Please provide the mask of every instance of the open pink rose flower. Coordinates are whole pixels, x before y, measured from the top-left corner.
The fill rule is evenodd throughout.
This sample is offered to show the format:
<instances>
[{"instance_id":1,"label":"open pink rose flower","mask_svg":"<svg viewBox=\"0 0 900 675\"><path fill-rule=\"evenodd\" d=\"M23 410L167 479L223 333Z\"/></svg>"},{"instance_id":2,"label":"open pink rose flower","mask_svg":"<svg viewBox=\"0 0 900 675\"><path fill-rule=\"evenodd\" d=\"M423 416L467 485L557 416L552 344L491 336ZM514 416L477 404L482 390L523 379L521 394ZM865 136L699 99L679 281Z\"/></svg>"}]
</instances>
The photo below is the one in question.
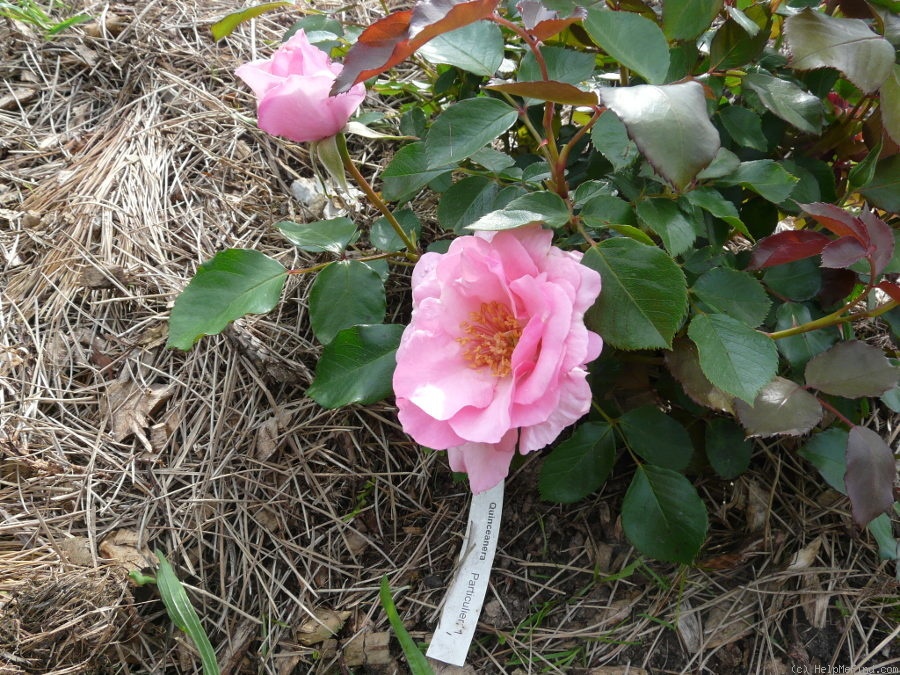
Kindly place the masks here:
<instances>
[{"instance_id":1,"label":"open pink rose flower","mask_svg":"<svg viewBox=\"0 0 900 675\"><path fill-rule=\"evenodd\" d=\"M310 43L301 29L279 48L270 59L255 60L239 67L235 72L254 92L258 100L258 126L265 131L297 142L318 141L335 135L341 131L365 97L365 87L360 82L345 93L332 97L328 93L343 66L331 62L327 54Z\"/></svg>"},{"instance_id":2,"label":"open pink rose flower","mask_svg":"<svg viewBox=\"0 0 900 675\"><path fill-rule=\"evenodd\" d=\"M589 410L591 395L584 366L600 354L602 338L585 327L584 314L600 294L601 282L598 272L580 264L581 252L566 252L552 245L552 232L534 226L506 231L479 233L454 239L446 254L425 253L416 265L412 275L413 316L401 339L393 382L401 425L422 446L447 450L452 470L468 472L472 492L483 492L506 478L516 446L522 455L544 447Z\"/></svg>"}]
</instances>

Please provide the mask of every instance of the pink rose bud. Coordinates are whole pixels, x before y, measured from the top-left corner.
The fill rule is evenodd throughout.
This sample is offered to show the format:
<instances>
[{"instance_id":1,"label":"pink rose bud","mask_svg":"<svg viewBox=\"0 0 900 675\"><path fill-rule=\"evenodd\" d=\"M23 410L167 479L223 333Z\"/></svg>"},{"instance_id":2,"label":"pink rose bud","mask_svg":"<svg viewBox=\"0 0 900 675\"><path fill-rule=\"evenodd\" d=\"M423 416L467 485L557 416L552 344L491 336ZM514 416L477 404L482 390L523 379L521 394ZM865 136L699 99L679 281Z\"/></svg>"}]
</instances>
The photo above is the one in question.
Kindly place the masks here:
<instances>
[{"instance_id":1,"label":"pink rose bud","mask_svg":"<svg viewBox=\"0 0 900 675\"><path fill-rule=\"evenodd\" d=\"M393 382L401 425L419 444L436 449L447 449L452 470L467 472L473 493L488 490L506 477L516 448L522 455L544 447L589 410L591 397L585 365L600 354L602 338L585 327L584 314L600 294L601 281L598 272L580 264L581 252L566 252L552 245L552 232L533 226L508 231L479 233L454 239L446 254L425 253L412 273L413 316L401 339Z\"/></svg>"},{"instance_id":2,"label":"pink rose bud","mask_svg":"<svg viewBox=\"0 0 900 675\"><path fill-rule=\"evenodd\" d=\"M284 137L295 142L312 142L333 136L341 131L365 97L365 87L361 82L345 93L332 97L328 93L343 66L332 62L326 53L310 44L304 32L300 30L279 48L270 59L257 60L240 66L235 72L254 92L258 100L258 126L268 133Z\"/></svg>"}]
</instances>

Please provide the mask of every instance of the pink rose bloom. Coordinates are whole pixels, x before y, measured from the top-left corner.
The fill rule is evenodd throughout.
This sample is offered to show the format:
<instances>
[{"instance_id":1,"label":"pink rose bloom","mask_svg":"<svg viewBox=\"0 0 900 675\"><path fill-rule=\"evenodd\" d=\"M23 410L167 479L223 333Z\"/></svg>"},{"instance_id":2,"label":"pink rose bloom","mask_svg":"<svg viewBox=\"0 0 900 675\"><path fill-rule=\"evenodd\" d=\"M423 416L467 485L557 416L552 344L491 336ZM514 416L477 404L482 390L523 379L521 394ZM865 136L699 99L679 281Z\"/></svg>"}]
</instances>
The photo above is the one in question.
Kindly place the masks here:
<instances>
[{"instance_id":1,"label":"pink rose bloom","mask_svg":"<svg viewBox=\"0 0 900 675\"><path fill-rule=\"evenodd\" d=\"M565 252L551 244L552 232L535 226L499 232L483 232L454 239L446 254L424 253L412 275L413 316L401 339L393 381L401 425L420 445L448 451L451 469L468 473L473 493L488 490L506 477L517 445L522 455L544 447L589 410L591 396L584 365L599 356L603 340L584 326L584 314L600 294L601 281L598 272L580 264L581 252Z\"/></svg>"},{"instance_id":2,"label":"pink rose bloom","mask_svg":"<svg viewBox=\"0 0 900 675\"><path fill-rule=\"evenodd\" d=\"M265 131L297 142L318 141L335 135L341 131L365 97L365 87L361 82L345 93L330 98L329 92L337 75L344 68L339 64L332 63L326 53L310 44L304 32L300 30L279 48L270 59L257 60L240 66L235 72L254 92L258 100L258 126Z\"/></svg>"}]
</instances>

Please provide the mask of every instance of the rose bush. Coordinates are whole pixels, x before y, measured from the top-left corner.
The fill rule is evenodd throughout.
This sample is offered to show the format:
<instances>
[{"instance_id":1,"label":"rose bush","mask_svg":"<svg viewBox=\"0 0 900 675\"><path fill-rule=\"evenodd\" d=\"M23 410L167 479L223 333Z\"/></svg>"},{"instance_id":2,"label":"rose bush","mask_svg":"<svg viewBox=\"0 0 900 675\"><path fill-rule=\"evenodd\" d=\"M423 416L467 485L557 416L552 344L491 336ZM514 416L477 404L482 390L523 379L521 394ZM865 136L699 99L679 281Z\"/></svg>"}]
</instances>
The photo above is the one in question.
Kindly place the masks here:
<instances>
[{"instance_id":1,"label":"rose bush","mask_svg":"<svg viewBox=\"0 0 900 675\"><path fill-rule=\"evenodd\" d=\"M254 92L258 100L258 126L266 132L297 142L317 141L333 136L342 130L349 119L365 98L365 86L359 83L346 93L331 97L328 93L343 66L332 62L327 54L311 44L301 29L281 46L270 59L260 59L242 65L235 72Z\"/></svg>"},{"instance_id":2,"label":"rose bush","mask_svg":"<svg viewBox=\"0 0 900 675\"><path fill-rule=\"evenodd\" d=\"M401 339L393 381L402 428L421 444L436 449L447 449L452 469L468 473L473 492L484 492L506 477L516 445L522 455L547 446L567 427L586 413L592 400L584 366L600 354L602 339L584 326L584 314L600 294L600 275L579 263L583 254L551 246L552 232L535 226L508 231L480 233L455 239L446 254L425 253L412 273L413 316Z\"/></svg>"}]
</instances>

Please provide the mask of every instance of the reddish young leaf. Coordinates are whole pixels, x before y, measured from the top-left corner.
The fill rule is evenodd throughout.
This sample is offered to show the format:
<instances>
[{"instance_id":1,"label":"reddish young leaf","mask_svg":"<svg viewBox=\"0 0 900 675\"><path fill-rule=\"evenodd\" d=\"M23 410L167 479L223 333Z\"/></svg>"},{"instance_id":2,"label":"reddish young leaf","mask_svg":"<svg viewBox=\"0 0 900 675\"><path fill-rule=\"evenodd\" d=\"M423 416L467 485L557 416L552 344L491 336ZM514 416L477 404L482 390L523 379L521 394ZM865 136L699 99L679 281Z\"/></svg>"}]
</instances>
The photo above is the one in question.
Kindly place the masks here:
<instances>
[{"instance_id":1,"label":"reddish young leaf","mask_svg":"<svg viewBox=\"0 0 900 675\"><path fill-rule=\"evenodd\" d=\"M844 236L831 242L822 250L822 266L830 268L846 268L858 261L867 256L867 247L855 237Z\"/></svg>"},{"instance_id":2,"label":"reddish young leaf","mask_svg":"<svg viewBox=\"0 0 900 675\"><path fill-rule=\"evenodd\" d=\"M896 283L888 281L882 281L875 286L882 290L890 296L893 301L900 302L900 286Z\"/></svg>"},{"instance_id":3,"label":"reddish young leaf","mask_svg":"<svg viewBox=\"0 0 900 675\"><path fill-rule=\"evenodd\" d=\"M853 290L858 280L858 276L854 271L846 269L840 269L822 268L821 273L821 285L816 297L822 307L826 308L843 301Z\"/></svg>"},{"instance_id":4,"label":"reddish young leaf","mask_svg":"<svg viewBox=\"0 0 900 675\"><path fill-rule=\"evenodd\" d=\"M408 58L420 47L433 38L490 16L500 0L420 0L413 9L394 12L365 29L345 57L344 68L336 79L330 95L342 93L348 90L355 84L385 71Z\"/></svg>"},{"instance_id":5,"label":"reddish young leaf","mask_svg":"<svg viewBox=\"0 0 900 675\"><path fill-rule=\"evenodd\" d=\"M539 40L544 41L556 35L574 23L579 22L587 16L587 10L582 7L576 7L573 14L566 18L560 18L559 12L545 8L539 0L522 0L517 6L526 30Z\"/></svg>"},{"instance_id":6,"label":"reddish young leaf","mask_svg":"<svg viewBox=\"0 0 900 675\"><path fill-rule=\"evenodd\" d=\"M571 84L555 81L534 81L532 82L520 82L486 85L485 89L504 92L510 95L536 99L569 105L584 106L595 106L599 103L596 94L579 89Z\"/></svg>"},{"instance_id":7,"label":"reddish young leaf","mask_svg":"<svg viewBox=\"0 0 900 675\"><path fill-rule=\"evenodd\" d=\"M764 238L759 241L752 255L748 269L761 269L810 257L819 254L832 240L824 234L808 230L787 230Z\"/></svg>"},{"instance_id":8,"label":"reddish young leaf","mask_svg":"<svg viewBox=\"0 0 900 675\"><path fill-rule=\"evenodd\" d=\"M845 486L851 502L853 519L861 528L879 515L890 509L893 503L893 482L896 471L894 455L891 449L879 434L865 427L855 425L849 432L846 460Z\"/></svg>"},{"instance_id":9,"label":"reddish young leaf","mask_svg":"<svg viewBox=\"0 0 900 675\"><path fill-rule=\"evenodd\" d=\"M865 243L866 238L865 228L858 218L834 205L821 202L806 204L800 204L801 209L837 236L851 236Z\"/></svg>"},{"instance_id":10,"label":"reddish young leaf","mask_svg":"<svg viewBox=\"0 0 900 675\"><path fill-rule=\"evenodd\" d=\"M864 210L860 215L858 219L864 228L869 241L868 252L867 256L871 261L875 275L879 275L886 268L893 256L895 243L892 228L870 211Z\"/></svg>"}]
</instances>

